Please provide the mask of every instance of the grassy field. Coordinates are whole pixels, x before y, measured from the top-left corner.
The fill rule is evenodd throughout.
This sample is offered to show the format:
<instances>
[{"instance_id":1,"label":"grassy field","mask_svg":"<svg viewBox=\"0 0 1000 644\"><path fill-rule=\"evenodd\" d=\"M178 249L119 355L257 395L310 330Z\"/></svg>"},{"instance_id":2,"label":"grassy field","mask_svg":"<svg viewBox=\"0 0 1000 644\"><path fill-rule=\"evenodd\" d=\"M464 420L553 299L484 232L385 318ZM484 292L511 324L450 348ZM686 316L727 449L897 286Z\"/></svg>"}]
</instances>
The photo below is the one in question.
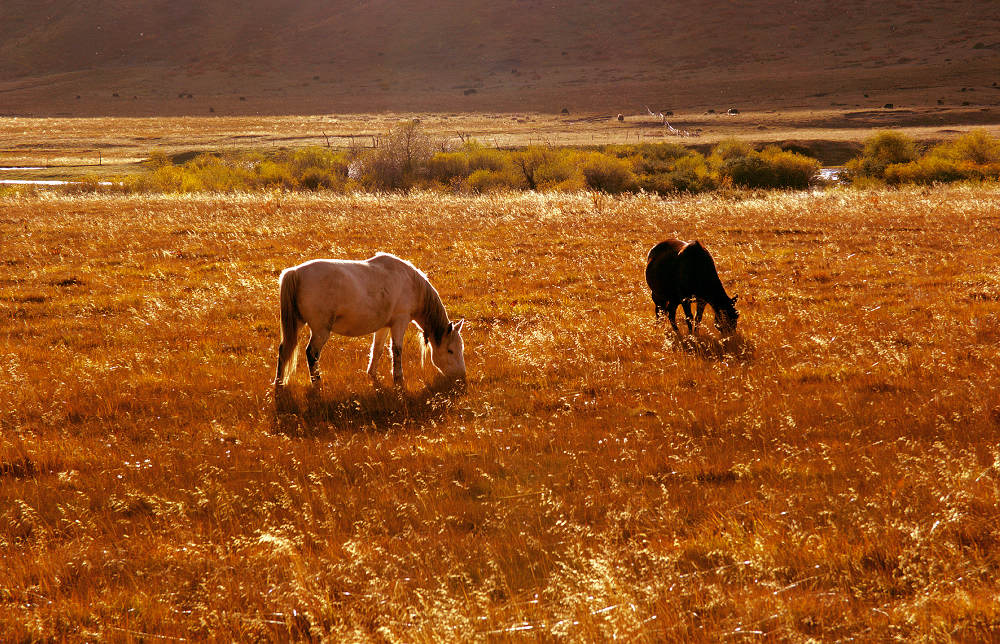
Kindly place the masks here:
<instances>
[{"instance_id":1,"label":"grassy field","mask_svg":"<svg viewBox=\"0 0 1000 644\"><path fill-rule=\"evenodd\" d=\"M614 198L597 195L271 195L186 197L7 195L0 204L0 629L13 642L40 639L151 641L316 638L404 641L626 638L631 641L985 639L1000 639L1000 192L993 186L930 189ZM426 271L454 318L464 317L469 382L464 392L428 388L412 333L405 349L406 393L374 392L365 373L369 338L333 338L322 355L323 386L312 392L301 364L287 395L276 401L271 389L278 332L276 278L282 268L316 256L364 258L379 250L397 253ZM739 335L721 343L710 321L695 340L677 343L656 321L641 273L646 249L665 237L699 238L714 255L728 292L741 295Z\"/></svg>"}]
</instances>

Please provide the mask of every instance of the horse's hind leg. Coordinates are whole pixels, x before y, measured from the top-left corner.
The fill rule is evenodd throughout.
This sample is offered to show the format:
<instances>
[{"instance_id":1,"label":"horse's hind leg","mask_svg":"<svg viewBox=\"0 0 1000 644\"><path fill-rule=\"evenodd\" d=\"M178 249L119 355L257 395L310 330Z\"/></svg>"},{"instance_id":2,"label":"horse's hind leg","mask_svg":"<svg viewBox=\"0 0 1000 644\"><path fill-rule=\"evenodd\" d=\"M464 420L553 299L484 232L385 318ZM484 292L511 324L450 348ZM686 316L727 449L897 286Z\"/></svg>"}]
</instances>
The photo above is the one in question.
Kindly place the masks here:
<instances>
[{"instance_id":1,"label":"horse's hind leg","mask_svg":"<svg viewBox=\"0 0 1000 644\"><path fill-rule=\"evenodd\" d=\"M665 308L668 318L675 333L680 337L680 331L676 321L676 310L679 303L675 302L668 302Z\"/></svg>"},{"instance_id":2,"label":"horse's hind leg","mask_svg":"<svg viewBox=\"0 0 1000 644\"><path fill-rule=\"evenodd\" d=\"M693 329L697 327L697 321L692 327L692 313L690 305L692 300L686 299L681 302L685 315L685 321L689 329L689 333L693 333Z\"/></svg>"},{"instance_id":3,"label":"horse's hind leg","mask_svg":"<svg viewBox=\"0 0 1000 644\"><path fill-rule=\"evenodd\" d=\"M658 297L654 294L652 298L654 303L654 316L658 321L660 314L661 310L666 311L665 305L665 301L657 298Z\"/></svg>"},{"instance_id":4,"label":"horse's hind leg","mask_svg":"<svg viewBox=\"0 0 1000 644\"><path fill-rule=\"evenodd\" d=\"M330 331L319 331L311 329L311 334L309 342L306 348L306 354L311 381L313 383L317 383L321 377L318 368L318 363L321 351L323 347L329 338Z\"/></svg>"},{"instance_id":5,"label":"horse's hind leg","mask_svg":"<svg viewBox=\"0 0 1000 644\"><path fill-rule=\"evenodd\" d=\"M389 328L387 327L374 332L370 355L370 359L367 371L374 385L377 389L380 385L377 375L377 370L383 351L386 339L389 334Z\"/></svg>"}]
</instances>

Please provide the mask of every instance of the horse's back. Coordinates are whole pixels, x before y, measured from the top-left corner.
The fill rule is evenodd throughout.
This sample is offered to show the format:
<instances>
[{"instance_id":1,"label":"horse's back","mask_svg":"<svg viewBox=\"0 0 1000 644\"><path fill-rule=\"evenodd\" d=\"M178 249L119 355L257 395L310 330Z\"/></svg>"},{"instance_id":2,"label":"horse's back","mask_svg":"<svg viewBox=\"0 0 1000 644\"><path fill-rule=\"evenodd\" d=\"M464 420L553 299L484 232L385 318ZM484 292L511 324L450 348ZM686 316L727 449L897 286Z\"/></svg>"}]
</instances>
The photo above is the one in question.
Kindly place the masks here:
<instances>
[{"instance_id":1,"label":"horse's back","mask_svg":"<svg viewBox=\"0 0 1000 644\"><path fill-rule=\"evenodd\" d=\"M676 257L688 243L677 239L667 239L656 244L647 254L647 265L664 258Z\"/></svg>"},{"instance_id":2,"label":"horse's back","mask_svg":"<svg viewBox=\"0 0 1000 644\"><path fill-rule=\"evenodd\" d=\"M395 256L387 253L379 253L366 260L324 259L314 259L294 267L301 280L315 283L319 282L331 287L368 282L387 282L393 280L393 276L405 274L413 266Z\"/></svg>"},{"instance_id":3,"label":"horse's back","mask_svg":"<svg viewBox=\"0 0 1000 644\"><path fill-rule=\"evenodd\" d=\"M308 261L294 268L299 280L298 307L306 321L329 327L334 332L343 335L362 335L386 326L393 317L404 314L412 307L408 297L410 280L406 279L406 262L391 255L381 253L367 260L320 259Z\"/></svg>"},{"instance_id":4,"label":"horse's back","mask_svg":"<svg viewBox=\"0 0 1000 644\"><path fill-rule=\"evenodd\" d=\"M689 243L676 239L668 239L657 244L648 252L645 273L647 284L654 293L658 293L668 290L677 280L677 274L679 266L679 259L683 251Z\"/></svg>"}]
</instances>

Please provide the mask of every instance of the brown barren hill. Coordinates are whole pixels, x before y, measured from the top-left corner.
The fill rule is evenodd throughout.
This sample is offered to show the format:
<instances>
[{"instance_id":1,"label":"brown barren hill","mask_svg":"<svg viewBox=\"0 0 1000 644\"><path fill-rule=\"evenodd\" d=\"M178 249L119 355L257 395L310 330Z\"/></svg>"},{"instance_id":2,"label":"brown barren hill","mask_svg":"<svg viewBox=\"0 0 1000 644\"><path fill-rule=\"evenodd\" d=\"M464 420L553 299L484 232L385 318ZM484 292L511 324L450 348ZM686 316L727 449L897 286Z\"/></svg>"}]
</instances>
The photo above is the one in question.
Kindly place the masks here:
<instances>
[{"instance_id":1,"label":"brown barren hill","mask_svg":"<svg viewBox=\"0 0 1000 644\"><path fill-rule=\"evenodd\" d=\"M529 0L482 2L301 1L293 3L221 0L207 5L187 0L57 2L53 0L5 0L0 18L0 114L41 116L263 114L398 111L470 112L643 110L724 111L730 107L755 110L840 109L943 105L990 108L1000 102L1000 14L991 0L844 2L651 2L647 0L554 2Z\"/></svg>"}]
</instances>

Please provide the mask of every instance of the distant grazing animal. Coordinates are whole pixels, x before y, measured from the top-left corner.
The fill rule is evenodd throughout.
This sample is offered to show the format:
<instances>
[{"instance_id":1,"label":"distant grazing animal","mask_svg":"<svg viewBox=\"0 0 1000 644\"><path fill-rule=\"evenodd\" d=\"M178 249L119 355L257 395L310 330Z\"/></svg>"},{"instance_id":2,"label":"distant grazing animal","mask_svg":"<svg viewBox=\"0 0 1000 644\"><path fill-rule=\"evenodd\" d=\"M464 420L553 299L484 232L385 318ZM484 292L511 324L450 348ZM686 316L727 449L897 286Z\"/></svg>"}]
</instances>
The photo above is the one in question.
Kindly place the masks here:
<instances>
[{"instance_id":1,"label":"distant grazing animal","mask_svg":"<svg viewBox=\"0 0 1000 644\"><path fill-rule=\"evenodd\" d=\"M378 253L365 261L317 259L284 270L280 277L280 306L281 338L274 384L276 388L286 384L295 367L295 352L298 333L303 323L309 326L311 334L306 353L311 380L315 384L320 378L318 363L320 352L332 333L347 336L374 334L367 373L378 388L377 368L387 337L391 337L392 371L395 387L403 387L401 356L404 334L411 320L423 331L422 358L429 353L433 365L448 378L461 379L465 377L464 346L461 331L464 321L451 322L439 295L423 273L408 262L388 253Z\"/></svg>"},{"instance_id":2,"label":"distant grazing animal","mask_svg":"<svg viewBox=\"0 0 1000 644\"><path fill-rule=\"evenodd\" d=\"M687 242L675 239L668 239L654 246L648 253L645 277L655 306L654 311L657 319L661 311L666 313L675 332L681 336L675 317L678 304L683 307L689 332L693 332L700 322L706 303L711 305L714 311L716 326L723 335L734 333L739 315L734 306L738 296L729 298L720 280L712 257L699 241ZM697 312L692 326L691 299L697 299Z\"/></svg>"}]
</instances>

